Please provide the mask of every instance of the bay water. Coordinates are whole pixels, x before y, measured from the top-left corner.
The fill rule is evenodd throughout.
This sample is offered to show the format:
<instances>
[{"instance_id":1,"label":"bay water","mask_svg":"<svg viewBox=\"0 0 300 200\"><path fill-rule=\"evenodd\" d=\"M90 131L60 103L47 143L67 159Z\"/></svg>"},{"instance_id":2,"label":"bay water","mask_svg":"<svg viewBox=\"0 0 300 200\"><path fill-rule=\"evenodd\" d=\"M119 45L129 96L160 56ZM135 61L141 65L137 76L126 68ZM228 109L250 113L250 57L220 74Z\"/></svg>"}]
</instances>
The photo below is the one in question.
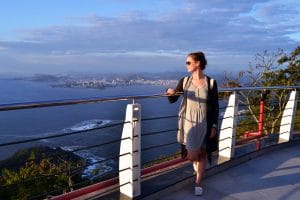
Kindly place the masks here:
<instances>
[{"instance_id":1,"label":"bay water","mask_svg":"<svg viewBox=\"0 0 300 200\"><path fill-rule=\"evenodd\" d=\"M132 103L131 99L122 101L106 102L84 104L41 108L37 108L0 112L0 144L4 143L49 136L57 134L68 133L73 131L88 130L92 128L100 128L95 130L68 136L50 139L46 139L34 142L13 145L0 147L0 160L6 159L20 149L38 145L44 145L53 148L59 147L69 151L118 140L121 136L123 125L114 126L109 128L101 128L109 125L123 122L125 115L126 105ZM2 79L0 82L0 104L7 104L59 100L101 97L113 97L139 95L163 94L167 86L140 85L108 87L103 89L71 88L58 88L51 87L49 83L10 79ZM142 162L146 163L159 157L176 153L179 149L179 145L169 143L176 142L176 131L171 131L163 133L149 134L150 133L173 129L177 129L177 114L179 102L170 105L166 97L159 98L150 98L134 101L142 105L142 125L142 134L148 134L142 137L142 149L149 149L142 152ZM119 142L115 142L108 145L99 146L75 152L76 154L84 158L90 163L94 163L109 158L113 158L103 163L92 164L85 169L84 175L91 178L109 173L117 169L117 157L119 153ZM149 120L145 120L150 118L163 116L176 116L167 119ZM171 144L166 146L158 147L154 147L165 144ZM96 169L98 170L97 175L92 171Z\"/></svg>"}]
</instances>

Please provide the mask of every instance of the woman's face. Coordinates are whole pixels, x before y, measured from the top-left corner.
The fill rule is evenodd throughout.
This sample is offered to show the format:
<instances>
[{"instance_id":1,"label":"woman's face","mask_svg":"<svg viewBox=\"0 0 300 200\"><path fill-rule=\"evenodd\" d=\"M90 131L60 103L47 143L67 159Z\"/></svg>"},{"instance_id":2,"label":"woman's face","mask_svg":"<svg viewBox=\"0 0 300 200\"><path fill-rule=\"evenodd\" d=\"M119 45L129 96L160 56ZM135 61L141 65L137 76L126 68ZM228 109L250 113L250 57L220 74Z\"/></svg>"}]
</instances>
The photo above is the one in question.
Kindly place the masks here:
<instances>
[{"instance_id":1,"label":"woman's face","mask_svg":"<svg viewBox=\"0 0 300 200\"><path fill-rule=\"evenodd\" d=\"M188 56L186 59L186 67L188 72L190 73L194 72L198 70L200 70L200 63L199 61L195 61L191 56Z\"/></svg>"}]
</instances>

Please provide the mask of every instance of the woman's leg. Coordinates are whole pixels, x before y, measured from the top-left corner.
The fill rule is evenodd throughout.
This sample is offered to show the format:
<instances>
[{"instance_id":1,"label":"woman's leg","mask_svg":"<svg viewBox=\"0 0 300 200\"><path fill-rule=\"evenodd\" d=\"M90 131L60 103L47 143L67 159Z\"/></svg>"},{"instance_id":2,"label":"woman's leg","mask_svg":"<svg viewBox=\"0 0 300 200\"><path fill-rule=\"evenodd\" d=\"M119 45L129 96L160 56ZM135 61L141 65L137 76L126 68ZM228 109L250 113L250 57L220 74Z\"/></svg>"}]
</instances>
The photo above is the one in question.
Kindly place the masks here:
<instances>
[{"instance_id":1,"label":"woman's leg","mask_svg":"<svg viewBox=\"0 0 300 200\"><path fill-rule=\"evenodd\" d=\"M201 149L200 154L198 154L198 160L196 165L198 168L197 167L196 180L196 185L200 186L202 184L202 180L204 172L206 167L207 161L207 154L205 149Z\"/></svg>"},{"instance_id":2,"label":"woman's leg","mask_svg":"<svg viewBox=\"0 0 300 200\"><path fill-rule=\"evenodd\" d=\"M201 149L199 150L187 150L188 152L187 156L190 161L193 162L193 167L196 173L196 185L198 185L202 182L201 181L203 174L204 169L205 171L205 166L203 171L203 165L206 165L206 164L205 160L203 164L203 160L207 159L206 158L205 156L205 159L203 158L205 155L204 156ZM205 153L205 150L204 151Z\"/></svg>"},{"instance_id":3,"label":"woman's leg","mask_svg":"<svg viewBox=\"0 0 300 200\"><path fill-rule=\"evenodd\" d=\"M187 157L190 161L194 162L195 161L199 161L199 156L201 152L200 150L189 150L188 148L187 153L188 151L187 156Z\"/></svg>"},{"instance_id":4,"label":"woman's leg","mask_svg":"<svg viewBox=\"0 0 300 200\"><path fill-rule=\"evenodd\" d=\"M195 191L195 195L199 196L202 195L203 191L202 187L201 186L202 177L206 167L207 157L206 151L205 149L201 149L197 151L194 151L188 150L188 159L193 162L193 166L196 172L196 177L195 184L196 182Z\"/></svg>"}]
</instances>

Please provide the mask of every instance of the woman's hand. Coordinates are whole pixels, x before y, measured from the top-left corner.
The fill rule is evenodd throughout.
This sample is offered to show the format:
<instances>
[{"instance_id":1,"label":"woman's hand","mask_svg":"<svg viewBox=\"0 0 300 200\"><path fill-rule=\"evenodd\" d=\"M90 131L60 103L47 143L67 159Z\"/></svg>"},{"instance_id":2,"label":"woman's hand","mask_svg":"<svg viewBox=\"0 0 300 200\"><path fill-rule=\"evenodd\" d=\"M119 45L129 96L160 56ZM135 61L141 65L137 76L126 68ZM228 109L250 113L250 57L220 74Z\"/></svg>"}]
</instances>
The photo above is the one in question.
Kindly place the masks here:
<instances>
[{"instance_id":1,"label":"woman's hand","mask_svg":"<svg viewBox=\"0 0 300 200\"><path fill-rule=\"evenodd\" d=\"M216 128L214 127L212 127L211 130L210 138L214 138L216 136L217 132Z\"/></svg>"},{"instance_id":2,"label":"woman's hand","mask_svg":"<svg viewBox=\"0 0 300 200\"><path fill-rule=\"evenodd\" d=\"M165 93L167 95L175 95L175 93L176 93L174 89L170 88L169 87Z\"/></svg>"}]
</instances>

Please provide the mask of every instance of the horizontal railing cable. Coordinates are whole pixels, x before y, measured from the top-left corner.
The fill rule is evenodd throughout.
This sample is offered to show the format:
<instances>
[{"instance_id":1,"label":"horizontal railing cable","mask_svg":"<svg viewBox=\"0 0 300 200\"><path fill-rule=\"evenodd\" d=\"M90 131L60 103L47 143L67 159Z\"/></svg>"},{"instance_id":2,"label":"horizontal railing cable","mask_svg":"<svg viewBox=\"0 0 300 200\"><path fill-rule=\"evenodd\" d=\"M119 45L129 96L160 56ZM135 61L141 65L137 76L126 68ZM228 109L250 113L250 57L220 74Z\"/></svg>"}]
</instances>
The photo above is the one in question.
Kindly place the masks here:
<instances>
[{"instance_id":1,"label":"horizontal railing cable","mask_svg":"<svg viewBox=\"0 0 300 200\"><path fill-rule=\"evenodd\" d=\"M125 182L127 183L120 184L116 186L111 187L108 191L104 191L100 196L96 194L94 196L88 195L91 196L84 199L87 200L91 200L100 199L104 199L102 200L106 199L105 196L110 194L111 192L119 189L119 188L124 186L128 184L133 184L130 182ZM106 198L109 199L113 199L111 198ZM133 181L137 181L135 180L137 179L133 180Z\"/></svg>"},{"instance_id":2,"label":"horizontal railing cable","mask_svg":"<svg viewBox=\"0 0 300 200\"><path fill-rule=\"evenodd\" d=\"M151 96L147 95L135 96L130 96L107 98L100 98L78 99L74 99L59 101L37 102L30 102L22 104L12 104L0 105L0 111L15 110L46 107L57 106L70 105L111 101L129 100L136 99L152 98L161 97L165 97L169 95L157 94ZM78 134L111 127L122 125L129 122L124 122L120 123L117 123L91 129L71 132L60 134L52 135L24 140L9 142L0 144L0 147L19 144L37 141L41 140L61 137ZM88 166L108 161L114 159L127 155L132 153L126 153L121 155L115 156L99 161L84 164L84 165L51 174L46 174L30 179L24 181L35 181L42 178L53 176L63 173L71 172L75 172L84 168ZM72 152L72 153L115 143L122 141L120 140L114 140L102 143L80 148L68 152ZM175 144L179 144L176 142L169 143L143 148L142 151L146 151L151 149L158 148ZM179 129L168 129L170 130L155 131L142 134L142 136L145 136L174 131L176 131ZM175 116L167 116L159 117L143 118L140 120L144 121L155 120L178 117L177 115ZM251 88L232 88L230 89L221 89L220 92L254 90ZM263 131L276 128L290 124L283 124L278 126L264 126ZM157 162L163 160L168 159L168 156L167 157L158 159L144 163L143 165L150 163ZM269 87L267 88L273 90L278 89L286 89L279 87ZM56 193L65 189L69 187L64 187L60 190L57 190L52 192L52 193ZM270 118L264 123L266 123L272 120L278 119L280 118ZM299 89L300 87L288 87L288 89ZM230 116L225 118L221 118L220 120L228 118L232 118L237 116ZM20 183L9 184L8 186L16 184L21 184L26 182L18 182ZM248 124L243 124L239 125L236 125L236 127L240 126L244 126ZM258 89L254 89L256 91L267 87L262 87ZM232 128L234 127L227 127L221 130ZM181 154L179 153L170 156L176 156ZM41 194L45 196L51 193L48 193ZM243 114L239 114L238 116L243 116ZM269 135L264 135L261 137L265 137ZM252 125L260 123L256 122ZM225 109L225 108L220 108L220 110ZM255 115L262 113L255 113ZM117 185L116 189L120 187ZM75 187L76 184L71 186ZM128 137L123 139L129 139ZM289 116L283 116L286 117L291 117ZM300 122L295 122L296 124ZM6 187L8 185L3 185Z\"/></svg>"},{"instance_id":3,"label":"horizontal railing cable","mask_svg":"<svg viewBox=\"0 0 300 200\"><path fill-rule=\"evenodd\" d=\"M118 171L121 172L131 169L131 167L129 167L125 168Z\"/></svg>"},{"instance_id":4,"label":"horizontal railing cable","mask_svg":"<svg viewBox=\"0 0 300 200\"><path fill-rule=\"evenodd\" d=\"M168 96L164 94L151 94L149 95L141 95L127 96L107 97L97 97L89 98L71 99L57 100L49 101L29 102L18 103L8 104L0 104L0 111L18 110L27 109L38 108L49 107L64 106L69 105L86 104L90 103L107 102L119 101L130 100L139 99L154 98L158 98Z\"/></svg>"},{"instance_id":5,"label":"horizontal railing cable","mask_svg":"<svg viewBox=\"0 0 300 200\"><path fill-rule=\"evenodd\" d=\"M156 117L146 118L142 118L141 121L145 121L156 120L160 119L175 118L176 117L177 119L178 115L171 115L173 116L168 116Z\"/></svg>"},{"instance_id":6,"label":"horizontal railing cable","mask_svg":"<svg viewBox=\"0 0 300 200\"><path fill-rule=\"evenodd\" d=\"M282 119L293 116L291 115L285 115L287 116L275 117L271 117L266 119L268 120L264 120L263 123L274 122L274 120ZM250 124L241 124L244 125L252 125ZM259 124L261 122L256 122L256 124Z\"/></svg>"},{"instance_id":7,"label":"horizontal railing cable","mask_svg":"<svg viewBox=\"0 0 300 200\"><path fill-rule=\"evenodd\" d=\"M145 166L149 167L147 166L150 165L150 166L155 164L163 162L167 160L170 160L171 158L175 158L180 156L182 154L180 153L175 153L177 154L166 155L168 156L158 158L158 159L151 160L143 163L142 165Z\"/></svg>"},{"instance_id":8,"label":"horizontal railing cable","mask_svg":"<svg viewBox=\"0 0 300 200\"><path fill-rule=\"evenodd\" d=\"M83 186L85 186L89 183L96 183L103 180L100 180L104 178L100 178L96 179L98 178L95 179L82 181L73 185L73 187L79 188ZM119 173L117 172L115 173L111 173L111 176L109 177L118 177L119 175ZM111 191L110 189L109 191Z\"/></svg>"},{"instance_id":9,"label":"horizontal railing cable","mask_svg":"<svg viewBox=\"0 0 300 200\"><path fill-rule=\"evenodd\" d=\"M96 179L82 181L78 183L72 185L71 188L76 189L80 189L80 188L88 185L89 184L93 184L103 180L98 178L98 180ZM132 182L125 182L127 183L119 184L118 184L115 186L110 187L109 190L105 190L102 194L101 192L101 196L104 196L117 189L119 189L118 188L131 183ZM62 193L62 191L66 189L66 187L63 188L51 191L44 193L44 195L39 195L41 196L32 197L35 198L39 197L41 198L48 195L55 194L59 192ZM112 177L116 177L120 174L116 173L111 173ZM97 194L93 197L92 198L90 194L89 197L85 198L86 199L94 198L95 197L99 195L100 194ZM132 181L135 182L138 180L136 179ZM127 169L129 169L128 167Z\"/></svg>"},{"instance_id":10,"label":"horizontal railing cable","mask_svg":"<svg viewBox=\"0 0 300 200\"><path fill-rule=\"evenodd\" d=\"M275 128L279 128L283 126L289 125L291 124L281 124L283 125L269 126L263 126L265 127L261 130L263 131L267 131ZM268 133L267 135L274 134L272 133ZM266 134L261 134L264 135Z\"/></svg>"},{"instance_id":11,"label":"horizontal railing cable","mask_svg":"<svg viewBox=\"0 0 300 200\"><path fill-rule=\"evenodd\" d=\"M250 113L250 111L247 111L247 113L242 113L237 115L240 117L245 116L250 116L255 115L256 116L264 113L258 112Z\"/></svg>"},{"instance_id":12,"label":"horizontal railing cable","mask_svg":"<svg viewBox=\"0 0 300 200\"><path fill-rule=\"evenodd\" d=\"M89 149L103 146L115 143L120 142L123 140L130 139L130 137L126 137L128 138L124 138L110 141L103 143L98 144L89 146L76 149L68 151L61 152L59 153L55 153L45 156L37 157L33 159L29 159L25 161L27 162L35 161L51 158L55 158L56 156L63 155L69 155L67 154L72 153L78 152L80 151Z\"/></svg>"},{"instance_id":13,"label":"horizontal railing cable","mask_svg":"<svg viewBox=\"0 0 300 200\"><path fill-rule=\"evenodd\" d=\"M248 141L248 138L244 138L237 140L235 148L237 148L244 145L248 145L254 143L258 143L256 142L263 141L265 139L266 139L270 138L270 134L266 135L263 135L255 136L251 138ZM289 131L284 131L286 132L280 133L282 134L289 133Z\"/></svg>"},{"instance_id":14,"label":"horizontal railing cable","mask_svg":"<svg viewBox=\"0 0 300 200\"><path fill-rule=\"evenodd\" d=\"M231 135L230 137L223 138L219 139L219 143L220 142L224 141L228 139L232 139Z\"/></svg>"},{"instance_id":15,"label":"horizontal railing cable","mask_svg":"<svg viewBox=\"0 0 300 200\"><path fill-rule=\"evenodd\" d=\"M231 108L235 106L225 106L223 107L219 107L219 110L225 110L227 108Z\"/></svg>"},{"instance_id":16,"label":"horizontal railing cable","mask_svg":"<svg viewBox=\"0 0 300 200\"><path fill-rule=\"evenodd\" d=\"M171 129L159 131L152 132L146 133L141 134L141 136L146 136L153 135L157 134L170 132L174 131L178 131L178 128L174 129Z\"/></svg>"},{"instance_id":17,"label":"horizontal railing cable","mask_svg":"<svg viewBox=\"0 0 300 200\"><path fill-rule=\"evenodd\" d=\"M254 112L252 115L252 112L251 114L249 110L247 113L238 114L237 116L241 117L244 116L251 116L255 115L256 116L261 114L265 114L265 116L268 112L265 111L264 113L258 112ZM291 110L291 108L287 108L289 109L284 109L287 110Z\"/></svg>"},{"instance_id":18,"label":"horizontal railing cable","mask_svg":"<svg viewBox=\"0 0 300 200\"><path fill-rule=\"evenodd\" d=\"M61 193L67 188L65 187L58 189L47 192L43 193L45 194L35 196L33 197L29 197L30 200L39 199L43 199L48 196L50 196L51 199L51 195L54 195L58 193ZM131 183L129 182L125 182L127 183L123 183L123 184L111 187L110 189L101 193L101 196L105 196L103 195L108 194L113 191L117 189L121 186L123 186ZM85 185L91 182L91 180L86 180L88 181L85 181L72 185L72 189L73 188L79 189L81 185L82 186L87 186ZM96 183L98 182L92 181L92 183ZM87 200L90 198L84 198ZM97 196L96 194L95 198Z\"/></svg>"},{"instance_id":19,"label":"horizontal railing cable","mask_svg":"<svg viewBox=\"0 0 300 200\"><path fill-rule=\"evenodd\" d=\"M142 151L146 151L151 149L163 147L172 145L177 144L178 144L177 140L176 142L173 142L159 145L155 146L147 147L142 149Z\"/></svg>"},{"instance_id":20,"label":"horizontal railing cable","mask_svg":"<svg viewBox=\"0 0 300 200\"><path fill-rule=\"evenodd\" d=\"M240 127L253 125L257 125L260 123L258 122L253 122L253 123L239 124L236 125L236 127Z\"/></svg>"},{"instance_id":21,"label":"horizontal railing cable","mask_svg":"<svg viewBox=\"0 0 300 200\"><path fill-rule=\"evenodd\" d=\"M232 129L234 127L231 126L227 126L229 127L221 128L220 131L228 129Z\"/></svg>"},{"instance_id":22,"label":"horizontal railing cable","mask_svg":"<svg viewBox=\"0 0 300 200\"><path fill-rule=\"evenodd\" d=\"M265 87L243 87L227 88L221 88L218 90L220 93L227 92L233 92L248 91L252 91L269 90L284 90L282 89L291 90L299 90L300 88L300 86L267 86Z\"/></svg>"},{"instance_id":23,"label":"horizontal railing cable","mask_svg":"<svg viewBox=\"0 0 300 200\"><path fill-rule=\"evenodd\" d=\"M57 172L56 173L46 174L39 176L28 179L26 179L16 183L5 185L0 185L0 187L6 187L10 185L16 185L25 183L34 181L40 179L48 177L54 176L65 173L72 171L74 171L82 169L87 167L88 166L89 166L101 163L106 162L110 160L113 160L122 156L129 155L131 155L131 153L125 153L120 155L107 158L106 159L94 162L88 164L73 168Z\"/></svg>"},{"instance_id":24,"label":"horizontal railing cable","mask_svg":"<svg viewBox=\"0 0 300 200\"><path fill-rule=\"evenodd\" d=\"M165 189L175 185L178 183L185 182L185 181L190 179L195 176L195 175L191 173L192 174L188 176L177 181L173 182L168 185L165 185L159 188L161 189L158 191L164 191ZM158 175L165 174L165 173L170 171L174 169L168 168L170 169L163 170L159 170L153 173L150 174L154 177L157 177Z\"/></svg>"},{"instance_id":25,"label":"horizontal railing cable","mask_svg":"<svg viewBox=\"0 0 300 200\"><path fill-rule=\"evenodd\" d=\"M11 142L3 143L0 144L0 147L4 146L8 146L12 145L25 143L37 141L46 139L50 139L55 138L68 136L77 134L82 133L86 133L91 131L98 130L102 129L109 128L121 125L128 123L131 123L128 121L126 122L116 123L99 127L94 128L85 130L75 131L61 134L51 135L52 136L38 137L36 138L23 140Z\"/></svg>"},{"instance_id":26,"label":"horizontal railing cable","mask_svg":"<svg viewBox=\"0 0 300 200\"><path fill-rule=\"evenodd\" d=\"M294 99L287 99L286 101L282 102L281 102L277 100L270 100L272 101L268 100L263 100L265 104L276 106L277 105L280 103L284 103L285 104L289 102L293 102L296 100ZM242 107L254 106L258 106L261 104L257 103L259 104L245 104L244 102L242 103L241 103L237 106ZM259 101L261 101L260 99Z\"/></svg>"},{"instance_id":27,"label":"horizontal railing cable","mask_svg":"<svg viewBox=\"0 0 300 200\"><path fill-rule=\"evenodd\" d=\"M228 117L224 117L218 118L218 121L222 121L223 119L227 119L234 118L234 116L226 116Z\"/></svg>"},{"instance_id":28,"label":"horizontal railing cable","mask_svg":"<svg viewBox=\"0 0 300 200\"><path fill-rule=\"evenodd\" d=\"M244 108L244 107L248 108L250 106L255 106L259 107L261 105L257 104L246 104L242 103L244 104L239 103L238 106L240 108Z\"/></svg>"},{"instance_id":29,"label":"horizontal railing cable","mask_svg":"<svg viewBox=\"0 0 300 200\"><path fill-rule=\"evenodd\" d=\"M70 152L73 152L79 151L83 150L96 147L99 146L110 144L115 142L119 142L121 140L114 140L116 141L112 141L105 143L100 143L102 144L95 145L88 147L77 149ZM142 149L143 150L145 151L151 149L165 146L175 144L177 144L177 142L174 142L166 144L150 147ZM91 163L91 164L79 167L80 168L86 167L90 165L92 165L97 163L99 162L94 162L96 163ZM267 130L272 128L274 127L265 127L264 130ZM101 160L103 161L99 161L101 162L105 162L107 160ZM63 173L68 172L66 171L62 171L64 172L60 172ZM178 129L173 129L173 130L177 130ZM171 130L167 130L167 131L171 131ZM124 139L128 139L130 138L126 138ZM119 157L118 155L116 158ZM230 127L229 127L227 128L232 128ZM222 129L223 130L226 128ZM152 133L151 134L155 134L153 133ZM287 123L286 125L288 125ZM147 133L149 134L151 133ZM72 170L74 170L73 168ZM110 159L111 161L111 158Z\"/></svg>"},{"instance_id":30,"label":"horizontal railing cable","mask_svg":"<svg viewBox=\"0 0 300 200\"><path fill-rule=\"evenodd\" d=\"M84 104L88 103L107 102L115 101L130 100L137 99L156 98L167 97L172 95L167 95L163 93L159 94L141 95L128 96L108 97L101 97L85 98L75 99L55 100L51 101L29 102L22 103L6 104L0 104L0 111L15 110L27 109L36 108L46 107L61 106L69 105ZM300 86L270 86L268 87L248 87L226 88L220 88L219 91L220 93L225 92L245 91L250 90L250 91L269 90L288 89L286 90L300 89ZM182 93L178 93L177 96L181 94Z\"/></svg>"},{"instance_id":31,"label":"horizontal railing cable","mask_svg":"<svg viewBox=\"0 0 300 200\"><path fill-rule=\"evenodd\" d=\"M227 149L230 149L230 147L225 147L217 150L220 152L223 151Z\"/></svg>"},{"instance_id":32,"label":"horizontal railing cable","mask_svg":"<svg viewBox=\"0 0 300 200\"><path fill-rule=\"evenodd\" d=\"M268 120L263 121L265 122L269 122L274 120L283 119L288 117L292 117L292 115L284 115L286 116L277 117L273 117L267 118Z\"/></svg>"},{"instance_id":33,"label":"horizontal railing cable","mask_svg":"<svg viewBox=\"0 0 300 200\"><path fill-rule=\"evenodd\" d=\"M247 104L245 105L238 105L239 108L243 108L243 107L247 108L252 106L257 107L261 106L258 104ZM274 105L269 102L264 102L265 105L269 105L278 107L278 105ZM285 102L285 106L287 102L294 102L291 100L289 100ZM288 109L290 109L289 107Z\"/></svg>"},{"instance_id":34,"label":"horizontal railing cable","mask_svg":"<svg viewBox=\"0 0 300 200\"><path fill-rule=\"evenodd\" d=\"M266 130L274 128L277 128L283 126L290 125L290 123L286 124L282 124L273 126L268 126L264 125L264 129L261 130ZM258 121L257 123L249 124L236 125L236 127L248 125L256 125L260 123ZM264 121L267 122L271 122L272 120L268 121Z\"/></svg>"},{"instance_id":35,"label":"horizontal railing cable","mask_svg":"<svg viewBox=\"0 0 300 200\"><path fill-rule=\"evenodd\" d=\"M291 115L287 115L285 116L272 118L268 118L268 120L264 120L263 123L272 122L274 121L272 120L283 119L281 118L291 117ZM240 124L236 125L236 127L253 125L257 125L261 122L257 121L259 122L245 123L247 124Z\"/></svg>"},{"instance_id":36,"label":"horizontal railing cable","mask_svg":"<svg viewBox=\"0 0 300 200\"><path fill-rule=\"evenodd\" d=\"M68 152L72 152L72 153L80 151L89 149L103 146L119 142L123 140L132 139L129 137L124 138L115 140L114 140L107 142L94 145L92 145L87 147L79 148Z\"/></svg>"}]
</instances>

